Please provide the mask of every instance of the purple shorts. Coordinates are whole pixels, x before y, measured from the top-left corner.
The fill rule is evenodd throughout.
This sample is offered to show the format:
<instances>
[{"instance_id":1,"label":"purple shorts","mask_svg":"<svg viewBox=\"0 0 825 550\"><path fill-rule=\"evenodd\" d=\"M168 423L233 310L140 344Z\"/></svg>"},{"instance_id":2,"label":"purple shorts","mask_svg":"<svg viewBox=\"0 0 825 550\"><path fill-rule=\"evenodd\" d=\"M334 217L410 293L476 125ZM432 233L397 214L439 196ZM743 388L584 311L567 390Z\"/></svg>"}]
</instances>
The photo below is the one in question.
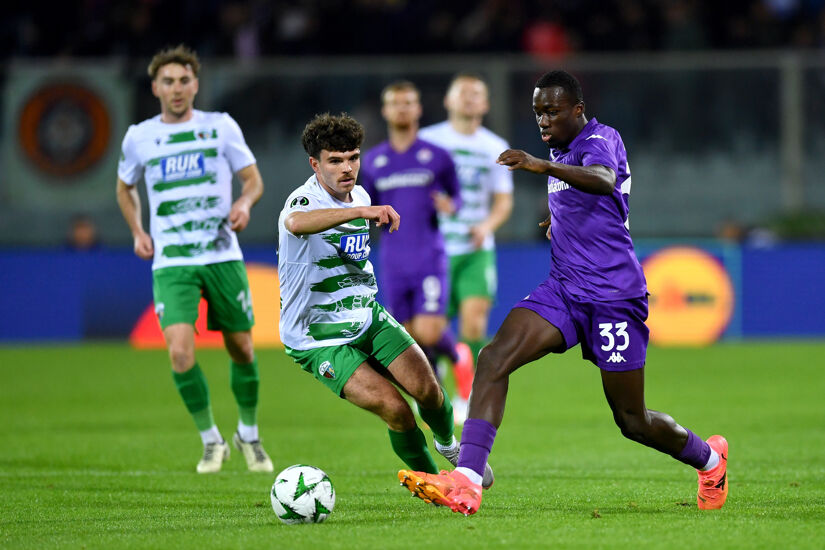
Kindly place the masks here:
<instances>
[{"instance_id":1,"label":"purple shorts","mask_svg":"<svg viewBox=\"0 0 825 550\"><path fill-rule=\"evenodd\" d=\"M589 360L603 370L612 371L624 371L642 368L645 362L649 331L645 323L648 315L648 297L606 302L593 301L568 293L561 283L551 277L544 281L523 300L513 307L531 309L560 330L564 338L567 350L581 342L583 358Z\"/></svg>"},{"instance_id":2,"label":"purple shorts","mask_svg":"<svg viewBox=\"0 0 825 550\"><path fill-rule=\"evenodd\" d=\"M382 303L397 321L404 323L421 314L438 315L445 315L447 302L449 295L446 270L442 271L437 270L429 273L391 273L382 274L381 285L383 296Z\"/></svg>"}]
</instances>

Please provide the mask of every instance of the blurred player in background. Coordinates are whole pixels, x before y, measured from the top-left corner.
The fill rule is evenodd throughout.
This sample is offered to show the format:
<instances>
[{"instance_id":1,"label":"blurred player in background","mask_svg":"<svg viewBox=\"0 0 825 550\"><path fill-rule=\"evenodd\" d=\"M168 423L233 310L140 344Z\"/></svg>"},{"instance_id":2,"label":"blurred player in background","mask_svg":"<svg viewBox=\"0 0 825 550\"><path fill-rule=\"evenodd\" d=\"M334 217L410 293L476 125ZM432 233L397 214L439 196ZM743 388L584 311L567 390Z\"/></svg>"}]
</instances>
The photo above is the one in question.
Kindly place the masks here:
<instances>
[{"instance_id":1,"label":"blurred player in background","mask_svg":"<svg viewBox=\"0 0 825 550\"><path fill-rule=\"evenodd\" d=\"M368 193L356 183L361 163L360 148L363 138L363 127L346 113L339 116L324 114L315 117L304 129L302 142L314 174L289 196L279 217L278 270L281 294L280 334L288 355L336 395L380 417L387 425L392 448L408 467L432 473L438 471L411 408L396 388L395 383L417 402L421 417L433 431L436 450L453 464L457 463L459 448L454 433L452 409L422 351L403 327L375 300L377 286L369 255L369 221L388 226L390 234L398 229L401 217L390 205L372 206ZM490 470L482 483L486 486L493 482Z\"/></svg>"},{"instance_id":2,"label":"blurred player in background","mask_svg":"<svg viewBox=\"0 0 825 550\"><path fill-rule=\"evenodd\" d=\"M512 309L489 345L480 353L468 418L463 431L457 470L437 475L401 471L398 478L416 495L466 514L475 514L481 503L481 476L503 417L510 373L550 353L563 353L580 342L583 356L600 367L603 389L615 421L624 436L669 455L698 470L698 508L721 509L728 492L726 473L728 443L718 434L705 441L675 422L669 415L646 408L644 392L644 370L649 331L645 323L648 311L646 282L629 233L628 217L631 177L625 148L618 131L593 119L587 120L582 90L576 78L563 71L551 71L537 81L533 96L533 108L543 141L550 147L550 160L539 159L519 150L505 150L497 161L508 167L548 176L550 216L540 225L548 226L547 235L553 239L551 275Z\"/></svg>"},{"instance_id":3,"label":"blurred player in background","mask_svg":"<svg viewBox=\"0 0 825 550\"><path fill-rule=\"evenodd\" d=\"M448 295L448 268L443 236L439 229L439 214L452 215L460 204L459 187L454 164L446 151L417 137L422 110L419 91L410 81L400 81L388 85L382 92L382 115L388 124L388 140L369 150L363 157L360 181L374 203L391 205L405 221L391 236L386 228L382 235L379 259L387 309L401 323L421 347L435 370L438 356L447 356L452 362L460 398L470 394L473 372L472 358L467 348L459 355L454 335L447 327L446 307Z\"/></svg>"},{"instance_id":4,"label":"blurred player in background","mask_svg":"<svg viewBox=\"0 0 825 550\"><path fill-rule=\"evenodd\" d=\"M169 349L174 382L200 433L205 450L197 468L198 473L218 472L230 452L213 419L207 382L195 358L194 328L201 296L208 302L208 328L221 331L230 357L230 378L240 417L232 442L244 455L250 470L272 472L272 463L260 443L256 418L259 378L251 334L254 321L249 284L236 234L248 225L251 208L263 194L263 182L254 158L236 122L228 114L195 110L193 104L198 88L199 61L195 53L182 45L155 54L148 68L153 93L159 100L162 113L129 128L124 138L118 171L117 200L133 236L135 254L144 259L153 259L153 288L155 309ZM140 198L135 184L144 179L149 200L151 237L142 227ZM240 197L232 202L233 173L243 182Z\"/></svg>"},{"instance_id":5,"label":"blurred player in background","mask_svg":"<svg viewBox=\"0 0 825 550\"><path fill-rule=\"evenodd\" d=\"M453 215L444 215L441 227L445 236L450 268L450 299L447 315L451 318L458 314L460 339L468 345L474 361L486 341L489 313L497 288L497 279L494 243L494 232L509 218L513 204L512 193L513 185L512 174L505 168L495 163L499 153L508 147L507 142L482 125L483 118L490 108L487 85L478 75L460 74L453 78L443 101L449 117L445 122L420 129L419 137L449 151L457 168L461 191L461 207ZM463 395L464 399L453 401L457 417L466 417L466 399L469 395Z\"/></svg>"}]
</instances>

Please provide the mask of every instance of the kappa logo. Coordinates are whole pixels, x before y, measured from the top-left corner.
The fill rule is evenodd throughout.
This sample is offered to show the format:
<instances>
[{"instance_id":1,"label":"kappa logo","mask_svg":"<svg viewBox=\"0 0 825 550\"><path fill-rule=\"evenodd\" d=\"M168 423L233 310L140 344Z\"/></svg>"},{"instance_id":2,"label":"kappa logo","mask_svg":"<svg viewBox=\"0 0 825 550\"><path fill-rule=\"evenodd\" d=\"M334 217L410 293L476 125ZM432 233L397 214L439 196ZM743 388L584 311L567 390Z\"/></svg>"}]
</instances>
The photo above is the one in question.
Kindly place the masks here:
<instances>
[{"instance_id":1,"label":"kappa logo","mask_svg":"<svg viewBox=\"0 0 825 550\"><path fill-rule=\"evenodd\" d=\"M303 196L298 196L290 203L290 207L293 208L297 206L308 206L309 204L309 199Z\"/></svg>"},{"instance_id":2,"label":"kappa logo","mask_svg":"<svg viewBox=\"0 0 825 550\"><path fill-rule=\"evenodd\" d=\"M597 134L593 134L588 137L584 140L597 139L601 139L607 141L607 138Z\"/></svg>"},{"instance_id":3,"label":"kappa logo","mask_svg":"<svg viewBox=\"0 0 825 550\"><path fill-rule=\"evenodd\" d=\"M333 367L329 361L324 361L319 367L318 371L320 375L328 379L335 379L335 372Z\"/></svg>"},{"instance_id":4,"label":"kappa logo","mask_svg":"<svg viewBox=\"0 0 825 550\"><path fill-rule=\"evenodd\" d=\"M626 362L626 360L622 355L621 353L617 352L612 352L610 357L607 360L608 363L622 363Z\"/></svg>"}]
</instances>

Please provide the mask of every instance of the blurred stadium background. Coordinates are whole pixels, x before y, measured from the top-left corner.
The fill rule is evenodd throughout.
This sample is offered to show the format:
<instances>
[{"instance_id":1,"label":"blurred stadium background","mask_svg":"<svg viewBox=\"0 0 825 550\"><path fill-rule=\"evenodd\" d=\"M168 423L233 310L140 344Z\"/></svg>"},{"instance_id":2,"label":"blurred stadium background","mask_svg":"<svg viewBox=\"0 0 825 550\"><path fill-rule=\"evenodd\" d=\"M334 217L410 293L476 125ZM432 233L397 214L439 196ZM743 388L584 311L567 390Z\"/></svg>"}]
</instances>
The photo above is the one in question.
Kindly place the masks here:
<instances>
[{"instance_id":1,"label":"blurred stadium background","mask_svg":"<svg viewBox=\"0 0 825 550\"><path fill-rule=\"evenodd\" d=\"M518 148L543 156L530 106L533 83L539 74L557 66L577 74L584 88L588 114L619 129L625 140L634 177L631 199L631 230L652 283L652 328L660 343L707 343L721 337L825 337L825 29L825 0L744 0L716 3L695 0L560 1L492 0L447 2L400 0L274 2L256 1L87 1L56 4L37 1L0 7L0 281L0 343L128 337L151 302L150 266L132 255L131 240L113 196L120 142L128 126L159 112L144 68L157 48L184 42L196 49L204 62L196 108L229 112L239 123L263 173L266 191L240 241L248 261L270 266L275 264L276 220L286 195L308 177L309 168L298 137L313 113L347 111L366 125L366 148L386 138L377 97L382 86L397 78L411 79L422 89L425 125L444 119L442 97L451 75L461 71L479 72L489 83L492 107L486 124ZM549 252L538 224L547 209L544 179L517 173L514 216L499 232L500 295L490 328L494 330L510 306L547 274ZM253 287L257 314L277 304L277 289Z\"/></svg>"}]
</instances>

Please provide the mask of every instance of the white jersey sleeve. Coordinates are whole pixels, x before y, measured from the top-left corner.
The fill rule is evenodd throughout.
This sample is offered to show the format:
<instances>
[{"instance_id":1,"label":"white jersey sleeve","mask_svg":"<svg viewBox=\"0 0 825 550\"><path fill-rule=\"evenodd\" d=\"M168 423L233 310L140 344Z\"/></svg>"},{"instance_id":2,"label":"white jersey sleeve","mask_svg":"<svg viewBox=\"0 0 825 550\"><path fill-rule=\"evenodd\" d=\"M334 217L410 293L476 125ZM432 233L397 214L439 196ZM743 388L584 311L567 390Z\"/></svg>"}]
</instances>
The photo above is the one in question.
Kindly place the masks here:
<instances>
[{"instance_id":1,"label":"white jersey sleeve","mask_svg":"<svg viewBox=\"0 0 825 550\"><path fill-rule=\"evenodd\" d=\"M223 113L223 131L225 132L224 153L230 166L232 172L235 173L246 167L256 163L255 157L246 143L241 129L235 120L227 113Z\"/></svg>"},{"instance_id":2,"label":"white jersey sleeve","mask_svg":"<svg viewBox=\"0 0 825 550\"><path fill-rule=\"evenodd\" d=\"M118 178L128 185L134 185L140 180L143 175L143 165L135 145L134 138L134 132L135 126L131 125L127 131L122 142L121 153L117 169Z\"/></svg>"}]
</instances>

